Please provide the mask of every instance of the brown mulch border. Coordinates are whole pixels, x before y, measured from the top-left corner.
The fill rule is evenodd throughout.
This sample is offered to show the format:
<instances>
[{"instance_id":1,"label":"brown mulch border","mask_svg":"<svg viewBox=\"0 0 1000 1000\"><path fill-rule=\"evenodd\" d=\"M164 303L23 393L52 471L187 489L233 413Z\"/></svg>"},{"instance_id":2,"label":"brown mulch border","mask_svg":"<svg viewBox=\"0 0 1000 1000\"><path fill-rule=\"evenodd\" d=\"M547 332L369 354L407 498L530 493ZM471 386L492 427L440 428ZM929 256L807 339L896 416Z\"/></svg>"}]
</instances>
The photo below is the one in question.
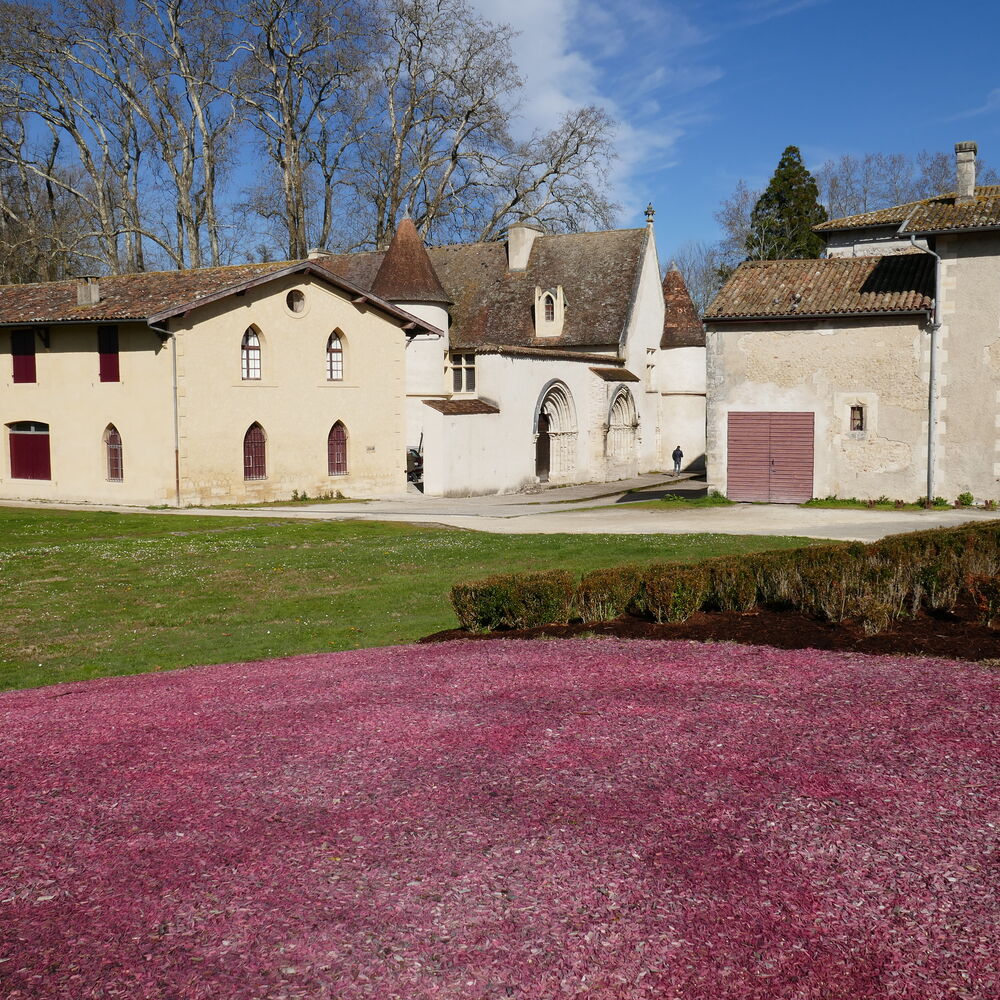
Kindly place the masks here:
<instances>
[{"instance_id":1,"label":"brown mulch border","mask_svg":"<svg viewBox=\"0 0 1000 1000\"><path fill-rule=\"evenodd\" d=\"M444 630L422 638L422 643L464 639L541 639L604 636L634 639L723 641L790 649L808 648L851 651L870 654L899 654L922 655L975 661L1000 658L1000 630L986 628L977 619L976 609L968 602L959 604L953 612L922 612L913 619L895 621L887 631L873 636L866 636L859 623L834 623L819 621L800 612L764 608L748 613L699 612L683 624L658 624L627 615L609 622L550 625L527 629L478 634L459 629Z\"/></svg>"}]
</instances>

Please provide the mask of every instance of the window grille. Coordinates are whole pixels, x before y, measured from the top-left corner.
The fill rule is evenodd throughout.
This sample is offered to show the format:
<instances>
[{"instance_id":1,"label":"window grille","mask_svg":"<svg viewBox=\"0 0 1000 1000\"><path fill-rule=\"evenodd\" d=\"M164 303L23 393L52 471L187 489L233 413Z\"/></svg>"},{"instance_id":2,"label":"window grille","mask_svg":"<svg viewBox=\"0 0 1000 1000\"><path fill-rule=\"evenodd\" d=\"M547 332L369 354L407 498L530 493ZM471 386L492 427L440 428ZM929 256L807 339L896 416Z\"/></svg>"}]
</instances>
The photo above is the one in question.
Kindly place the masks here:
<instances>
[{"instance_id":1,"label":"window grille","mask_svg":"<svg viewBox=\"0 0 1000 1000\"><path fill-rule=\"evenodd\" d=\"M328 339L326 352L327 364L327 381L338 381L343 380L343 347L341 339L337 333L332 333Z\"/></svg>"},{"instance_id":2,"label":"window grille","mask_svg":"<svg viewBox=\"0 0 1000 1000\"><path fill-rule=\"evenodd\" d=\"M107 480L114 482L123 482L123 453L121 436L114 425L109 425L105 433L105 438L107 465Z\"/></svg>"},{"instance_id":3,"label":"window grille","mask_svg":"<svg viewBox=\"0 0 1000 1000\"><path fill-rule=\"evenodd\" d=\"M547 295L544 300L544 316L546 322L554 322L555 314L555 306L553 298L551 296Z\"/></svg>"},{"instance_id":4,"label":"window grille","mask_svg":"<svg viewBox=\"0 0 1000 1000\"><path fill-rule=\"evenodd\" d=\"M342 422L338 421L332 427L328 436L328 473L331 476L348 474L347 445L347 438L346 429Z\"/></svg>"},{"instance_id":5,"label":"window grille","mask_svg":"<svg viewBox=\"0 0 1000 1000\"><path fill-rule=\"evenodd\" d=\"M243 451L244 455L244 479L248 481L266 479L266 471L265 436L262 428L258 423L253 423L245 434Z\"/></svg>"},{"instance_id":6,"label":"window grille","mask_svg":"<svg viewBox=\"0 0 1000 1000\"><path fill-rule=\"evenodd\" d=\"M261 352L259 338L254 328L249 328L244 334L241 346L242 380L259 380L261 376Z\"/></svg>"},{"instance_id":7,"label":"window grille","mask_svg":"<svg viewBox=\"0 0 1000 1000\"><path fill-rule=\"evenodd\" d=\"M862 405L855 405L850 407L850 428L852 432L860 432L865 430L865 407Z\"/></svg>"}]
</instances>

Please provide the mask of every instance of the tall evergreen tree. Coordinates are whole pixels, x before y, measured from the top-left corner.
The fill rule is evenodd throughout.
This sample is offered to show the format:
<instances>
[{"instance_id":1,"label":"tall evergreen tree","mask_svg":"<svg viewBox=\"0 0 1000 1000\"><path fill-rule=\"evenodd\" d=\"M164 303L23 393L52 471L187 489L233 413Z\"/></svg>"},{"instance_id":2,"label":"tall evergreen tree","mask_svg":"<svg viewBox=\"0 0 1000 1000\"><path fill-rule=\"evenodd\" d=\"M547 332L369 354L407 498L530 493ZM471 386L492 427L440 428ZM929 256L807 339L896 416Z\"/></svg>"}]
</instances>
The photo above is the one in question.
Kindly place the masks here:
<instances>
[{"instance_id":1,"label":"tall evergreen tree","mask_svg":"<svg viewBox=\"0 0 1000 1000\"><path fill-rule=\"evenodd\" d=\"M748 259L757 260L819 257L824 247L824 240L812 231L813 226L826 221L827 213L820 203L817 182L803 164L800 151L796 146L789 146L784 151L770 183L756 203L752 212L746 246Z\"/></svg>"}]
</instances>

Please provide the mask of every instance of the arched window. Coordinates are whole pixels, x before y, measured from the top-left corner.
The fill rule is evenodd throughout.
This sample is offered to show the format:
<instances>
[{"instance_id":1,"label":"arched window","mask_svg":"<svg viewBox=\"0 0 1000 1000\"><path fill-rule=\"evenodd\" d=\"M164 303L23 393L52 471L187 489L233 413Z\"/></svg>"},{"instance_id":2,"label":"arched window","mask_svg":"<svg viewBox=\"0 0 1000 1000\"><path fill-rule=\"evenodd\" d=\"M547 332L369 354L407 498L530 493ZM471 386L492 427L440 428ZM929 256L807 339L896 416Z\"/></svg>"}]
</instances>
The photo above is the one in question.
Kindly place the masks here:
<instances>
[{"instance_id":1,"label":"arched window","mask_svg":"<svg viewBox=\"0 0 1000 1000\"><path fill-rule=\"evenodd\" d=\"M344 475L348 474L347 441L346 427L339 421L332 426L328 436L328 472L329 476Z\"/></svg>"},{"instance_id":2,"label":"arched window","mask_svg":"<svg viewBox=\"0 0 1000 1000\"><path fill-rule=\"evenodd\" d=\"M241 351L242 380L259 380L261 376L261 352L259 338L255 329L252 327L247 329L242 340Z\"/></svg>"},{"instance_id":3,"label":"arched window","mask_svg":"<svg viewBox=\"0 0 1000 1000\"><path fill-rule=\"evenodd\" d=\"M606 449L608 457L618 462L627 462L634 459L637 442L638 419L632 395L627 388L622 387L615 396L609 415Z\"/></svg>"},{"instance_id":4,"label":"arched window","mask_svg":"<svg viewBox=\"0 0 1000 1000\"><path fill-rule=\"evenodd\" d=\"M328 338L326 350L327 376L328 381L338 381L343 380L343 347L340 335L336 331Z\"/></svg>"},{"instance_id":5,"label":"arched window","mask_svg":"<svg viewBox=\"0 0 1000 1000\"><path fill-rule=\"evenodd\" d=\"M123 457L122 440L119 432L113 424L109 424L104 435L104 441L106 450L107 472L107 480L114 482L123 482Z\"/></svg>"},{"instance_id":6,"label":"arched window","mask_svg":"<svg viewBox=\"0 0 1000 1000\"><path fill-rule=\"evenodd\" d=\"M544 317L546 322L554 322L555 316L555 303L553 297L547 294L544 298Z\"/></svg>"},{"instance_id":7,"label":"arched window","mask_svg":"<svg viewBox=\"0 0 1000 1000\"><path fill-rule=\"evenodd\" d=\"M244 462L244 479L248 481L266 479L265 435L262 426L255 422L248 429L245 435L243 448Z\"/></svg>"}]
</instances>

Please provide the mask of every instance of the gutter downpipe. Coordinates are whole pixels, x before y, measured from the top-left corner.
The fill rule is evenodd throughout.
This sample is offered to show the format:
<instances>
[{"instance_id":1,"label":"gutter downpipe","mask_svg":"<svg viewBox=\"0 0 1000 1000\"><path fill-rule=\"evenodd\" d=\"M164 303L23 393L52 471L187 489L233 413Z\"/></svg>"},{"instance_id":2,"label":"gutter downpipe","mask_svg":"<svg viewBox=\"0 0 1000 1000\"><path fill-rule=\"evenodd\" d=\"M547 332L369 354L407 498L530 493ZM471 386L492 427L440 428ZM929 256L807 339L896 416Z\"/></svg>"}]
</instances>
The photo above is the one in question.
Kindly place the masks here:
<instances>
[{"instance_id":1,"label":"gutter downpipe","mask_svg":"<svg viewBox=\"0 0 1000 1000\"><path fill-rule=\"evenodd\" d=\"M929 254L935 258L935 293L930 335L928 402L927 478L927 506L932 505L934 497L936 456L936 431L938 415L937 378L938 333L942 325L942 259L935 251L917 245L915 235L910 235L910 243L913 248Z\"/></svg>"},{"instance_id":2,"label":"gutter downpipe","mask_svg":"<svg viewBox=\"0 0 1000 1000\"><path fill-rule=\"evenodd\" d=\"M179 464L179 415L176 340L175 334L166 328L147 322L148 327L157 333L170 339L171 343L172 385L172 393L174 437L175 506L180 508L181 502Z\"/></svg>"}]
</instances>

